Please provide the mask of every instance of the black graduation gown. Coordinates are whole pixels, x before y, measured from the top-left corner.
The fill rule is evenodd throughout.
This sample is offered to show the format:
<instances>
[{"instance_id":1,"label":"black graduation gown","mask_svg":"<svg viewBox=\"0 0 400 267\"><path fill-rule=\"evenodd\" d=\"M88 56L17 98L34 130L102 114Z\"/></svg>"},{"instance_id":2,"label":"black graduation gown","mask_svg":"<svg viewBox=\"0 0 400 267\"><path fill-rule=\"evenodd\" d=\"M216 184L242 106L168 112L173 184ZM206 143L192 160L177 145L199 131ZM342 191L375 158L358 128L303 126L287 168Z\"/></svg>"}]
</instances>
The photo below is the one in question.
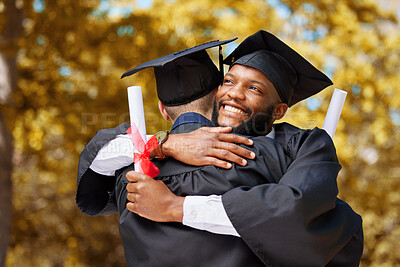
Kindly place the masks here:
<instances>
[{"instance_id":1,"label":"black graduation gown","mask_svg":"<svg viewBox=\"0 0 400 267\"><path fill-rule=\"evenodd\" d=\"M324 130L316 128L312 130L301 130L296 127L284 123L275 125L276 141L286 145L286 151L293 161L278 183L263 184L252 188L248 187L239 187L229 191L222 196L224 207L233 225L242 238L261 259L266 264L280 263L284 266L358 266L362 255L363 243L362 220L346 203L336 197L338 193L337 184L337 175L341 167L337 160L335 149L331 139ZM265 231L261 229L275 229L272 231Z\"/></svg>"},{"instance_id":2,"label":"black graduation gown","mask_svg":"<svg viewBox=\"0 0 400 267\"><path fill-rule=\"evenodd\" d=\"M127 261L130 265L139 266L139 263L148 266L256 266L260 264L283 266L322 266L328 263L333 266L340 262L351 266L359 261L362 249L361 219L344 203L336 199L337 192L336 177L340 168L331 139L319 142L317 137L326 133L320 130L304 131L287 124L276 125L276 140L284 144L286 154L292 159L303 156L301 163L289 165L290 174L286 167L290 161L279 152L271 157L279 162L273 170L280 170L275 175L271 174L271 170L262 166L263 152L276 149L268 147L274 144L270 139L262 137L255 138L254 150L257 155L256 161L250 161L247 167L235 166L234 170L224 170L209 166L197 167L185 165L172 159L156 163L160 168L163 177L156 177L163 180L176 195L196 195L223 194L224 206L232 222L242 238L214 234L194 229L175 223L157 223L141 218L125 209L126 195L124 188L127 182L124 174L133 168L132 165L118 172L116 186L114 192L112 187L113 181L108 177L100 177L88 168L97 153L82 153L78 175L78 185L77 202L83 212L90 215L105 214L120 209L120 230L126 252ZM94 138L88 146L88 150L98 149L118 134L123 133L128 125L122 125L110 133L106 129L99 133L104 137ZM320 165L324 167L312 178L308 178L309 173L302 171L302 166ZM170 249L175 247L183 254L169 253ZM270 180L259 180L267 176ZM98 179L106 178L100 184ZM316 178L322 173L321 179ZM279 175L280 171L286 175ZM179 169L179 174L174 173ZM310 144L305 142L311 140ZM112 192L116 194L114 198Z\"/></svg>"}]
</instances>

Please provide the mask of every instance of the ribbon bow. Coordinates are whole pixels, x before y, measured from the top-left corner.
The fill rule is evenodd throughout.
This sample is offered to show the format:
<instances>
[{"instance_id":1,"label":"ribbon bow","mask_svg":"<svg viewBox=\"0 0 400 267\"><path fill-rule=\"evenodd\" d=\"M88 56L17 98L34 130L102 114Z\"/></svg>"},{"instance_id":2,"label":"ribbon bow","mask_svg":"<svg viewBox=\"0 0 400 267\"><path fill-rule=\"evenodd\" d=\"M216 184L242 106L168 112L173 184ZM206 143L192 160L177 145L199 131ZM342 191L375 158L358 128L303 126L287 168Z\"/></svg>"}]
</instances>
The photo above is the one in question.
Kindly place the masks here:
<instances>
[{"instance_id":1,"label":"ribbon bow","mask_svg":"<svg viewBox=\"0 0 400 267\"><path fill-rule=\"evenodd\" d=\"M156 136L154 135L145 143L138 130L135 124L133 124L127 129L126 133L129 135L133 145L139 153L134 153L133 157L134 163L139 163L140 167L144 174L151 176L153 178L159 174L159 169L155 165L155 164L150 161L150 152L158 146L158 142Z\"/></svg>"}]
</instances>

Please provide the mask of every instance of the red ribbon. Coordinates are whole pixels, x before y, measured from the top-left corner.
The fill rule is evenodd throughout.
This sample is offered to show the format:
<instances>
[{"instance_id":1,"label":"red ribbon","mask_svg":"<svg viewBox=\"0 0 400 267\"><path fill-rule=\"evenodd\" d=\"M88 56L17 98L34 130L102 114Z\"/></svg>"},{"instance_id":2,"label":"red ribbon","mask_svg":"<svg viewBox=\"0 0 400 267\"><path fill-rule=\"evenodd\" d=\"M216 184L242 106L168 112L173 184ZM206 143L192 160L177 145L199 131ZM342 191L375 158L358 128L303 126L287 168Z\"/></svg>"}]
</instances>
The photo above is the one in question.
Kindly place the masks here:
<instances>
[{"instance_id":1,"label":"red ribbon","mask_svg":"<svg viewBox=\"0 0 400 267\"><path fill-rule=\"evenodd\" d=\"M159 169L155 165L155 164L150 161L150 152L158 146L158 142L156 136L154 135L145 143L135 124L132 124L126 132L130 137L133 145L139 153L134 153L133 157L134 163L139 163L140 167L144 174L151 176L153 178L159 174Z\"/></svg>"}]
</instances>

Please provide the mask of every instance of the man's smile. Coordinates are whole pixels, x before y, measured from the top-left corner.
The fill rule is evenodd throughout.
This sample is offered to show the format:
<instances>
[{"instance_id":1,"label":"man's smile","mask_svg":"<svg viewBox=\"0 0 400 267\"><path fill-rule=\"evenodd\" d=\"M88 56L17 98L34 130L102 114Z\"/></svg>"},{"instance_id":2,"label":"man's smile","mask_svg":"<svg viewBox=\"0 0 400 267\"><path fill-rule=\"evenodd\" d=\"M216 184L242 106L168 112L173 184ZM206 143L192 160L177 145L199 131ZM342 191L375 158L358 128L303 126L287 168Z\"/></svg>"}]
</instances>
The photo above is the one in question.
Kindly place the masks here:
<instances>
[{"instance_id":1,"label":"man's smile","mask_svg":"<svg viewBox=\"0 0 400 267\"><path fill-rule=\"evenodd\" d=\"M247 113L242 110L238 108L225 104L227 105L222 105L223 109L230 112L234 113L243 114Z\"/></svg>"},{"instance_id":2,"label":"man's smile","mask_svg":"<svg viewBox=\"0 0 400 267\"><path fill-rule=\"evenodd\" d=\"M222 100L219 102L218 117L218 124L220 125L236 127L241 123L246 120L251 116L252 112L252 111L245 106L243 106L232 100Z\"/></svg>"},{"instance_id":3,"label":"man's smile","mask_svg":"<svg viewBox=\"0 0 400 267\"><path fill-rule=\"evenodd\" d=\"M221 101L220 102L220 112L222 112L228 115L234 115L232 116L239 115L246 115L246 118L249 114L250 113L251 115L251 111L249 112L248 108L244 107L243 107L235 102L236 101L228 100L223 100Z\"/></svg>"}]
</instances>

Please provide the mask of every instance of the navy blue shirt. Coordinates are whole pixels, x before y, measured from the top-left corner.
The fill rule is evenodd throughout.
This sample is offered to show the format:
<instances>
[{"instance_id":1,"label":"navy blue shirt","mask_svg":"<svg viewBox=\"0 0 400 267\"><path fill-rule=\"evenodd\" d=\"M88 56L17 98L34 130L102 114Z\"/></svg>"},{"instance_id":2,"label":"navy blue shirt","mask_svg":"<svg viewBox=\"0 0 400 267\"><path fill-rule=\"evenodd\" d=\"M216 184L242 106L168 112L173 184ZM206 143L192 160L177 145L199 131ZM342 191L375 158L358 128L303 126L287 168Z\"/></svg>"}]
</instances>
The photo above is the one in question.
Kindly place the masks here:
<instances>
[{"instance_id":1,"label":"navy blue shirt","mask_svg":"<svg viewBox=\"0 0 400 267\"><path fill-rule=\"evenodd\" d=\"M198 113L193 112L189 112L187 113L181 114L176 120L173 125L171 129L171 132L179 126L186 124L191 124L196 123L205 125L207 127L212 127L213 125L211 121L202 115Z\"/></svg>"}]
</instances>

